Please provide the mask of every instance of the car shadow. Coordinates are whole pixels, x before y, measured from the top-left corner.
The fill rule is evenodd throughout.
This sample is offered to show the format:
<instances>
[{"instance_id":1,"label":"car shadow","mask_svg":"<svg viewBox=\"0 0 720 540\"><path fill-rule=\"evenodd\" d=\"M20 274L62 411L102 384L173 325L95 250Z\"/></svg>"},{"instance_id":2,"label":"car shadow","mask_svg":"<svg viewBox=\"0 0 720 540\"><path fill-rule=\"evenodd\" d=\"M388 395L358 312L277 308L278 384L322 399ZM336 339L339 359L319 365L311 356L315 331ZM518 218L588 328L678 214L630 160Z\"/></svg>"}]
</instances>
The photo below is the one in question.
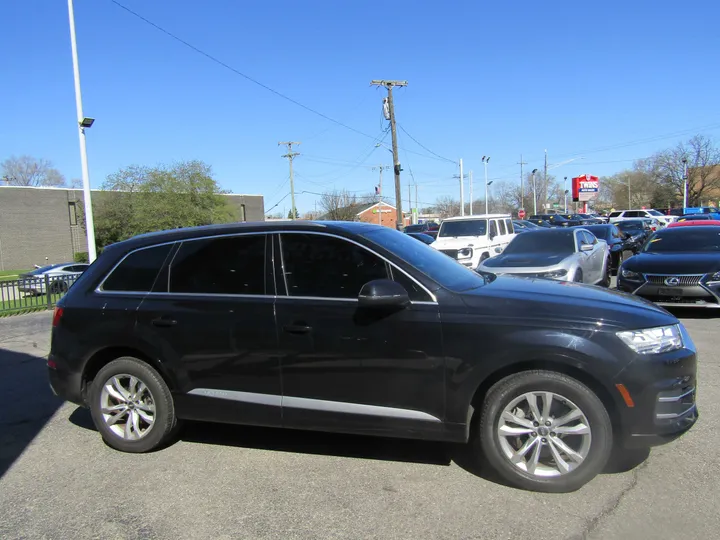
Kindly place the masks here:
<instances>
[{"instance_id":1,"label":"car shadow","mask_svg":"<svg viewBox=\"0 0 720 540\"><path fill-rule=\"evenodd\" d=\"M674 308L665 308L675 316L680 319L694 319L699 320L716 318L720 316L720 309L714 308Z\"/></svg>"},{"instance_id":2,"label":"car shadow","mask_svg":"<svg viewBox=\"0 0 720 540\"><path fill-rule=\"evenodd\" d=\"M178 438L184 442L304 454L444 466L448 466L453 462L465 471L491 482L512 488L485 460L476 459L469 445L417 440L389 438L276 428L197 422L185 422ZM633 453L634 460L628 460L629 453L612 457L602 474L612 474L626 472L643 462L649 454L649 449L643 456ZM96 431L88 410L79 406L70 416L69 421L79 427Z\"/></svg>"},{"instance_id":3,"label":"car shadow","mask_svg":"<svg viewBox=\"0 0 720 540\"><path fill-rule=\"evenodd\" d=\"M64 402L55 396L49 388L45 357L0 348L0 393L3 397L3 403L0 409L0 478L9 470L15 461L19 458Z\"/></svg>"}]
</instances>

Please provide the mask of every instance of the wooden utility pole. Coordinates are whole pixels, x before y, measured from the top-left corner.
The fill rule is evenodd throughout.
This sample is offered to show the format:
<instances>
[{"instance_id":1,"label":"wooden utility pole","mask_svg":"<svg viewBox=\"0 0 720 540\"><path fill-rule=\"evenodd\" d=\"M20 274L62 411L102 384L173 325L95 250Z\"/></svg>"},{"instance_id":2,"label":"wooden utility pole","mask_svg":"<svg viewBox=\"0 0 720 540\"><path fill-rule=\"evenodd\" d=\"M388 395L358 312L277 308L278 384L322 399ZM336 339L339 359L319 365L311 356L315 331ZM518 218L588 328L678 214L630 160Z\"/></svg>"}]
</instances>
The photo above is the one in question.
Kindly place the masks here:
<instances>
[{"instance_id":1,"label":"wooden utility pole","mask_svg":"<svg viewBox=\"0 0 720 540\"><path fill-rule=\"evenodd\" d=\"M392 90L395 86L403 87L408 85L407 81L391 80L372 80L370 85L379 86L384 86L388 92L387 104L388 104L389 119L391 128L394 176L395 184L396 208L397 212L396 229L401 230L404 224L402 209L400 173L401 169L398 152L395 114Z\"/></svg>"},{"instance_id":2,"label":"wooden utility pole","mask_svg":"<svg viewBox=\"0 0 720 540\"><path fill-rule=\"evenodd\" d=\"M547 175L548 169L547 154L547 150L545 150L544 165L544 175L543 180L544 184L543 189L543 208L547 211L547 196L548 180Z\"/></svg>"},{"instance_id":3,"label":"wooden utility pole","mask_svg":"<svg viewBox=\"0 0 720 540\"><path fill-rule=\"evenodd\" d=\"M473 172L471 169L469 172L469 215L472 216L473 214Z\"/></svg>"},{"instance_id":4,"label":"wooden utility pole","mask_svg":"<svg viewBox=\"0 0 720 540\"><path fill-rule=\"evenodd\" d=\"M285 141L287 142L279 142L278 145L286 145L289 151L281 157L287 158L289 162L289 175L290 183L291 205L291 219L296 220L296 213L294 184L293 165L293 159L301 154L292 151L292 146L302 144L299 142Z\"/></svg>"},{"instance_id":5,"label":"wooden utility pole","mask_svg":"<svg viewBox=\"0 0 720 540\"><path fill-rule=\"evenodd\" d=\"M372 166L372 171L379 170L379 178L378 193L379 199L378 220L378 224L382 225L382 180L383 170L389 170L390 168L389 166L379 165L373 168Z\"/></svg>"},{"instance_id":6,"label":"wooden utility pole","mask_svg":"<svg viewBox=\"0 0 720 540\"><path fill-rule=\"evenodd\" d=\"M520 209L524 209L524 177L523 166L528 163L523 161L522 153L520 156L520 162L517 163L520 165L520 177L521 183L520 181L521 192Z\"/></svg>"}]
</instances>

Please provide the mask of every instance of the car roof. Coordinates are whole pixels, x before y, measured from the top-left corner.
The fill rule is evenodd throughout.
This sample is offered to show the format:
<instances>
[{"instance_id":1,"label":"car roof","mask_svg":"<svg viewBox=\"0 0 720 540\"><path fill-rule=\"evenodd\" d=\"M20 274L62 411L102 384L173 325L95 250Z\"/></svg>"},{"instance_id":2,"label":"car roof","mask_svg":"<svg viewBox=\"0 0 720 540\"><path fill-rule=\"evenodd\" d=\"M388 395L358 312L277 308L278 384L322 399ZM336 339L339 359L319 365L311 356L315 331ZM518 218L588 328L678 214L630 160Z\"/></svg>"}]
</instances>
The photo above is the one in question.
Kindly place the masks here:
<instances>
[{"instance_id":1,"label":"car roof","mask_svg":"<svg viewBox=\"0 0 720 540\"><path fill-rule=\"evenodd\" d=\"M447 218L443 220L443 222L454 221L460 221L481 219L496 218L509 218L513 217L509 214L478 214L470 216L459 216Z\"/></svg>"},{"instance_id":2,"label":"car roof","mask_svg":"<svg viewBox=\"0 0 720 540\"><path fill-rule=\"evenodd\" d=\"M688 220L686 221L669 223L666 228L672 228L692 226L697 227L705 227L712 228L710 227L720 226L720 220Z\"/></svg>"},{"instance_id":3,"label":"car roof","mask_svg":"<svg viewBox=\"0 0 720 540\"><path fill-rule=\"evenodd\" d=\"M304 231L353 233L357 234L374 230L381 230L385 228L380 225L361 222L329 221L318 222L301 220L284 220L268 222L262 221L210 225L159 231L142 234L109 246L105 249L132 249L138 247L160 243L207 236L226 235L255 232Z\"/></svg>"}]
</instances>

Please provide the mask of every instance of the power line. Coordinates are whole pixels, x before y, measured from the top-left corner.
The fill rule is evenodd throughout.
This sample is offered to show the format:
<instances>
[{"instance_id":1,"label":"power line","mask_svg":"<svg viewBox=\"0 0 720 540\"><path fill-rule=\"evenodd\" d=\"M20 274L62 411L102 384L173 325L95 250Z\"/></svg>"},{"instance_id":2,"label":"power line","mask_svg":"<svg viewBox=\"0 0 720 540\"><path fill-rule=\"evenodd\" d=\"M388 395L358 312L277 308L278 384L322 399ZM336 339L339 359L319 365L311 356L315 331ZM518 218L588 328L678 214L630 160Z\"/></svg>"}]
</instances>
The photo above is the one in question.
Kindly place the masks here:
<instances>
[{"instance_id":1,"label":"power line","mask_svg":"<svg viewBox=\"0 0 720 540\"><path fill-rule=\"evenodd\" d=\"M457 164L457 162L448 158L442 156L434 152L426 147L422 144L410 134L407 131L401 124L398 124L398 127L412 140L422 148L437 158L445 161L450 163Z\"/></svg>"}]
</instances>

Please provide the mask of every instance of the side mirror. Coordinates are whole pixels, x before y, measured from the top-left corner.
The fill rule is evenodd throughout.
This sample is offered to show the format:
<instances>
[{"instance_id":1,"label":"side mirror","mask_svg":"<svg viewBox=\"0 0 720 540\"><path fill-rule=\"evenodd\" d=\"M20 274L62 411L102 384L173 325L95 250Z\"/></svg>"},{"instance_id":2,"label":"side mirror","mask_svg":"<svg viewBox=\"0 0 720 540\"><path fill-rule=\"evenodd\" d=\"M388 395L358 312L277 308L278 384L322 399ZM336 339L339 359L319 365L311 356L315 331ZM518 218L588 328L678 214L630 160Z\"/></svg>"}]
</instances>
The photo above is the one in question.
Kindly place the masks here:
<instances>
[{"instance_id":1,"label":"side mirror","mask_svg":"<svg viewBox=\"0 0 720 540\"><path fill-rule=\"evenodd\" d=\"M495 249L495 253L499 253L498 254L502 253L502 251L503 251L501 247L496 247Z\"/></svg>"},{"instance_id":2,"label":"side mirror","mask_svg":"<svg viewBox=\"0 0 720 540\"><path fill-rule=\"evenodd\" d=\"M359 293L358 300L359 306L367 308L386 308L393 307L402 308L406 306L410 303L409 297L407 292L403 286L389 279L379 279L368 282L364 285Z\"/></svg>"},{"instance_id":3,"label":"side mirror","mask_svg":"<svg viewBox=\"0 0 720 540\"><path fill-rule=\"evenodd\" d=\"M591 244L583 244L580 249L581 249L582 252L588 252L593 250L594 246Z\"/></svg>"}]
</instances>

